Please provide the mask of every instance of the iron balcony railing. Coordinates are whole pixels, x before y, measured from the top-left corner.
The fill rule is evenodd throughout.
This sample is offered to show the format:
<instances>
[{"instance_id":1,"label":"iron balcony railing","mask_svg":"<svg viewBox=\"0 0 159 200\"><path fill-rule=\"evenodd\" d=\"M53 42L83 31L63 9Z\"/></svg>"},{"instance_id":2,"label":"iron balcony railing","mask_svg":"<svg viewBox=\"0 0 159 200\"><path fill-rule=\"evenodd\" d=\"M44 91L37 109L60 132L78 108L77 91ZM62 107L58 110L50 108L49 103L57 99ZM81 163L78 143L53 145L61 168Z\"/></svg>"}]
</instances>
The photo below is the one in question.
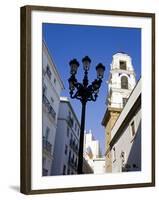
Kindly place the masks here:
<instances>
[{"instance_id":1,"label":"iron balcony railing","mask_svg":"<svg viewBox=\"0 0 159 200\"><path fill-rule=\"evenodd\" d=\"M74 161L73 158L70 157L68 160L68 164L75 170L77 170L77 162Z\"/></svg>"},{"instance_id":2,"label":"iron balcony railing","mask_svg":"<svg viewBox=\"0 0 159 200\"><path fill-rule=\"evenodd\" d=\"M54 120L56 118L56 114L55 110L54 110L46 96L43 94L43 103L46 107L48 111L48 112L52 117Z\"/></svg>"},{"instance_id":3,"label":"iron balcony railing","mask_svg":"<svg viewBox=\"0 0 159 200\"><path fill-rule=\"evenodd\" d=\"M70 116L68 116L68 123L72 129L73 125L74 122L73 121L73 118Z\"/></svg>"},{"instance_id":4,"label":"iron balcony railing","mask_svg":"<svg viewBox=\"0 0 159 200\"><path fill-rule=\"evenodd\" d=\"M46 73L49 78L50 80L51 78L51 76L52 74L50 70L49 66L47 66L46 71Z\"/></svg>"},{"instance_id":5,"label":"iron balcony railing","mask_svg":"<svg viewBox=\"0 0 159 200\"><path fill-rule=\"evenodd\" d=\"M47 150L51 155L52 148L52 145L43 135L43 149Z\"/></svg>"},{"instance_id":6,"label":"iron balcony railing","mask_svg":"<svg viewBox=\"0 0 159 200\"><path fill-rule=\"evenodd\" d=\"M78 153L78 146L75 142L75 141L71 139L70 142L70 147L76 152L74 153Z\"/></svg>"}]
</instances>

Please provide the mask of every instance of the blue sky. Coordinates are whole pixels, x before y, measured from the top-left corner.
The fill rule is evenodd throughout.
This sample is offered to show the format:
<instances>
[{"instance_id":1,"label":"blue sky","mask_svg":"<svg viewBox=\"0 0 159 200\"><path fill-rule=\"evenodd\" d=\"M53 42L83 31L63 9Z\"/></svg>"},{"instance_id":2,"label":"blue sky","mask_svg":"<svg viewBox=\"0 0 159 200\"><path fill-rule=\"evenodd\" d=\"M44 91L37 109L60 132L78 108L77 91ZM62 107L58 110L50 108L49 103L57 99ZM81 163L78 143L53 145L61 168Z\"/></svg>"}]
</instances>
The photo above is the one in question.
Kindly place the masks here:
<instances>
[{"instance_id":1,"label":"blue sky","mask_svg":"<svg viewBox=\"0 0 159 200\"><path fill-rule=\"evenodd\" d=\"M104 127L102 127L101 122L105 112L106 108L105 102L107 94L107 82L108 78L113 54L120 52L124 52L131 56L136 75L137 81L141 74L141 30L138 28L130 28L95 26L72 25L56 24L43 24L43 37L48 47L50 53L54 61L63 81L66 89L62 92L61 96L69 96L68 83L68 79L70 75L70 71L69 62L71 59L75 58L79 61L80 65L78 69L77 77L80 82L83 78L83 69L81 61L84 56L88 55L91 59L91 66L89 72L89 76L90 84L96 77L96 72L95 68L98 63L101 62L105 65L106 68L104 76L102 85L100 89L98 98L96 102L88 102L86 109L86 122L85 127L87 130L91 129L95 138L99 140L102 152L103 153L105 152L104 143L105 145ZM80 122L81 110L81 104L79 100L73 99L69 99L76 113Z\"/></svg>"}]
</instances>

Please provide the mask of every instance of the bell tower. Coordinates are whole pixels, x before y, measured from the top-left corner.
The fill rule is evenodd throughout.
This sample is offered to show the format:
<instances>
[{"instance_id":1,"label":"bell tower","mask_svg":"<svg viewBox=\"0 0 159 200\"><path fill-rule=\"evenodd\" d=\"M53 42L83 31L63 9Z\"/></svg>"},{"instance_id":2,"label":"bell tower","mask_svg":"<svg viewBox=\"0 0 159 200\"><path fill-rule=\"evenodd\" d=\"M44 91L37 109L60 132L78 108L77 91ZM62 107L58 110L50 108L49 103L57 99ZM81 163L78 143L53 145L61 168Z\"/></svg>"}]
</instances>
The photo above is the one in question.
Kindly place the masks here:
<instances>
[{"instance_id":1,"label":"bell tower","mask_svg":"<svg viewBox=\"0 0 159 200\"><path fill-rule=\"evenodd\" d=\"M102 121L102 124L105 128L105 144L106 154L105 152L106 160L106 172L111 172L112 170L112 156L110 150L111 132L111 130L120 114L127 101L129 97L131 92L136 84L136 81L134 69L132 64L132 60L130 56L125 53L121 52L114 54L113 57L112 62L110 65L110 74L108 82L108 92L106 102L107 108L104 117Z\"/></svg>"}]
</instances>

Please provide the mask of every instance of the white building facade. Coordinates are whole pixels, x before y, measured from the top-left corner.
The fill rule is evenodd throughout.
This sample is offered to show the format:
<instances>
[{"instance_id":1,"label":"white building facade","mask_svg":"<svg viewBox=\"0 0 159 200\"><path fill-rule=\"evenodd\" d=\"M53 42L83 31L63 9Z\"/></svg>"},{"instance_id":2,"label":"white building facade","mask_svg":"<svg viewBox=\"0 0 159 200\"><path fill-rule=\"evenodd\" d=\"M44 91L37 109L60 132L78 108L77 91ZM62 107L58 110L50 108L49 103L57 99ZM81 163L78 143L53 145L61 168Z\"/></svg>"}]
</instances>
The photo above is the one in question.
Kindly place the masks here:
<instances>
[{"instance_id":1,"label":"white building facade","mask_svg":"<svg viewBox=\"0 0 159 200\"><path fill-rule=\"evenodd\" d=\"M84 138L84 149L85 157L87 157L87 154L90 158L95 159L93 158L98 158L100 154L100 150L99 141L94 139L93 134L91 130L87 131L85 131Z\"/></svg>"},{"instance_id":2,"label":"white building facade","mask_svg":"<svg viewBox=\"0 0 159 200\"><path fill-rule=\"evenodd\" d=\"M85 159L88 163L92 169L94 174L100 174L105 173L105 158L103 158L101 157L100 146L99 141L94 139L93 135L91 131L92 130L87 131L89 132L85 131L84 140L84 157Z\"/></svg>"},{"instance_id":3,"label":"white building facade","mask_svg":"<svg viewBox=\"0 0 159 200\"><path fill-rule=\"evenodd\" d=\"M137 84L130 96L125 106L115 124L112 130L112 138L110 142L110 146L112 157L112 172L116 172L135 171L141 171L141 79Z\"/></svg>"},{"instance_id":4,"label":"white building facade","mask_svg":"<svg viewBox=\"0 0 159 200\"><path fill-rule=\"evenodd\" d=\"M43 40L42 51L42 96L43 94L42 101L42 129L43 143L42 141L43 147L43 155L42 162L43 170L42 172L43 176L47 176L51 174L51 170L52 162L54 162L54 146L56 133L57 125L57 120L59 108L60 100L60 95L61 91L64 87L62 81L53 61L50 55L46 45L44 41Z\"/></svg>"},{"instance_id":5,"label":"white building facade","mask_svg":"<svg viewBox=\"0 0 159 200\"><path fill-rule=\"evenodd\" d=\"M55 157L55 161L52 165L51 175L62 175L77 174L78 158L79 145L80 129L80 124L74 111L67 97L60 97L60 107L59 111L57 129L55 143L55 149L54 153Z\"/></svg>"},{"instance_id":6,"label":"white building facade","mask_svg":"<svg viewBox=\"0 0 159 200\"><path fill-rule=\"evenodd\" d=\"M105 172L105 158L104 157L101 157L93 159L92 167L93 169L93 173L96 174L104 174Z\"/></svg>"}]
</instances>

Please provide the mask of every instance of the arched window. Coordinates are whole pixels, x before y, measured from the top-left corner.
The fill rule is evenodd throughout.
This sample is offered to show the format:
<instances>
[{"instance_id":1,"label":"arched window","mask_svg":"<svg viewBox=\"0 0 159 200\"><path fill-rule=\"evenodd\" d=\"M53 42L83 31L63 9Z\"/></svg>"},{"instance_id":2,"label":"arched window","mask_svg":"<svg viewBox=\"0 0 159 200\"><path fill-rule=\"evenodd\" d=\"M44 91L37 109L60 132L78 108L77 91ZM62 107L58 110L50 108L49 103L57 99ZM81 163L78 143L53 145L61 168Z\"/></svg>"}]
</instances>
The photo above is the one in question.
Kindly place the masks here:
<instances>
[{"instance_id":1,"label":"arched window","mask_svg":"<svg viewBox=\"0 0 159 200\"><path fill-rule=\"evenodd\" d=\"M121 79L121 88L124 89L128 89L128 78L126 76L122 76Z\"/></svg>"}]
</instances>

